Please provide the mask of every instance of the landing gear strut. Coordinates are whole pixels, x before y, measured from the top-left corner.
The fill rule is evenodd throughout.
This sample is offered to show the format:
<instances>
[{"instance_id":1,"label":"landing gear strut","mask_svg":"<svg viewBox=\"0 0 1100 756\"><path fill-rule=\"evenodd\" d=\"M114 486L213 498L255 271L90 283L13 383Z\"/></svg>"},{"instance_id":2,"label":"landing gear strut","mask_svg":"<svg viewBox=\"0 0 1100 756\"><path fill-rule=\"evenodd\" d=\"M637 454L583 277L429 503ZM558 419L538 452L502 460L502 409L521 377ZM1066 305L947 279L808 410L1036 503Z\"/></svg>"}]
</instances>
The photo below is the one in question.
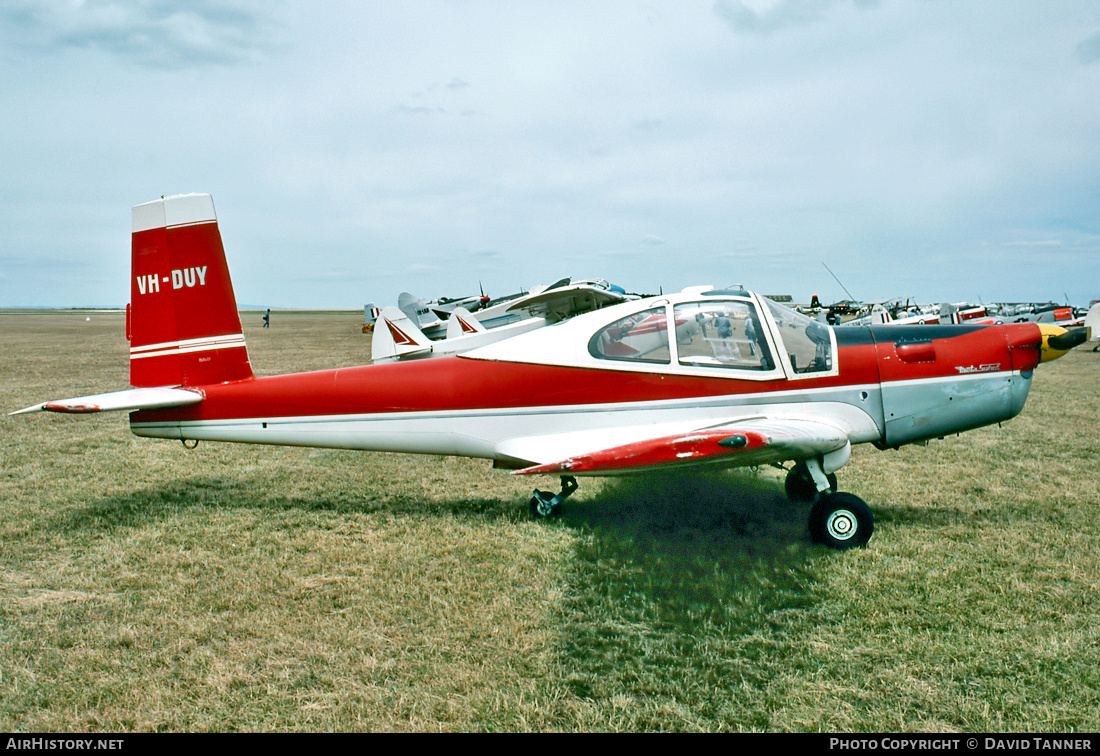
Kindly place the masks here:
<instances>
[{"instance_id":1,"label":"landing gear strut","mask_svg":"<svg viewBox=\"0 0 1100 756\"><path fill-rule=\"evenodd\" d=\"M818 495L818 486L806 462L800 461L789 470L785 480L785 490L787 497L793 501L813 501ZM827 493L835 493L837 489L837 479L835 473L830 473L825 476L828 483Z\"/></svg>"},{"instance_id":2,"label":"landing gear strut","mask_svg":"<svg viewBox=\"0 0 1100 756\"><path fill-rule=\"evenodd\" d=\"M872 512L866 503L853 494L838 492L836 475L832 473L824 474L819 458L799 462L788 472L785 482L786 495L793 501L814 501L809 518L809 530L813 542L841 550L865 546L871 537L874 525Z\"/></svg>"},{"instance_id":3,"label":"landing gear strut","mask_svg":"<svg viewBox=\"0 0 1100 756\"><path fill-rule=\"evenodd\" d=\"M531 516L539 519L561 516L563 501L578 489L578 485L575 478L571 476L561 476L561 492L555 495L545 491L535 490L529 504Z\"/></svg>"}]
</instances>

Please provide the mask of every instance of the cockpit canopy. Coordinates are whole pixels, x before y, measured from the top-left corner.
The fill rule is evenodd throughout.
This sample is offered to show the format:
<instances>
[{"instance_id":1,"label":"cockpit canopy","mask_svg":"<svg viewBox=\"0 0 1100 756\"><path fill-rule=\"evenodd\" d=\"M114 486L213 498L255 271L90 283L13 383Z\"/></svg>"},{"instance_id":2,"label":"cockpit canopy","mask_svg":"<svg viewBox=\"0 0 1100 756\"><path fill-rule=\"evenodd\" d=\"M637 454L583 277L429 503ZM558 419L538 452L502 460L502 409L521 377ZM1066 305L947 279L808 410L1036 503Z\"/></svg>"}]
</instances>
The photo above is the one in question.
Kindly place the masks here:
<instances>
[{"instance_id":1,"label":"cockpit canopy","mask_svg":"<svg viewBox=\"0 0 1100 756\"><path fill-rule=\"evenodd\" d=\"M672 302L665 300L652 307L631 313L599 328L588 341L589 354L599 360L749 371L758 374L782 374L776 355L784 355L792 372L797 375L827 373L833 370L834 342L830 329L792 309L742 291L720 291L710 290L684 301Z\"/></svg>"}]
</instances>

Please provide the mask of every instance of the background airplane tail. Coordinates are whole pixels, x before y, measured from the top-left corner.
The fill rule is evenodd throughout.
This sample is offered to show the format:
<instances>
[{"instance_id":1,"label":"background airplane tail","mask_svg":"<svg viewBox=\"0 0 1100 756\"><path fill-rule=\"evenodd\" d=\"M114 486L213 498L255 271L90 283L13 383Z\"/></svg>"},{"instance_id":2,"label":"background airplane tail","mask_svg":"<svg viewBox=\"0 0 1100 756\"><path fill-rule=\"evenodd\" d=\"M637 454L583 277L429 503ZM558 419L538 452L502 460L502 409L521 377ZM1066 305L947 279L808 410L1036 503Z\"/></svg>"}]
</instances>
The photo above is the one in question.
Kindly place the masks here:
<instances>
[{"instance_id":1,"label":"background airplane tail","mask_svg":"<svg viewBox=\"0 0 1100 756\"><path fill-rule=\"evenodd\" d=\"M432 351L432 343L423 333L412 318L397 307L387 306L381 310L372 338L372 362L378 363L392 361L404 358L428 356Z\"/></svg>"},{"instance_id":2,"label":"background airplane tail","mask_svg":"<svg viewBox=\"0 0 1100 756\"><path fill-rule=\"evenodd\" d=\"M209 194L191 194L166 197L133 207L131 303L128 308L127 333L130 343L130 383L136 387L193 386L246 379L253 377L212 200Z\"/></svg>"},{"instance_id":3,"label":"background airplane tail","mask_svg":"<svg viewBox=\"0 0 1100 756\"><path fill-rule=\"evenodd\" d=\"M446 339L453 339L477 333L485 332L487 329L466 309L460 306L455 308L447 322Z\"/></svg>"}]
</instances>

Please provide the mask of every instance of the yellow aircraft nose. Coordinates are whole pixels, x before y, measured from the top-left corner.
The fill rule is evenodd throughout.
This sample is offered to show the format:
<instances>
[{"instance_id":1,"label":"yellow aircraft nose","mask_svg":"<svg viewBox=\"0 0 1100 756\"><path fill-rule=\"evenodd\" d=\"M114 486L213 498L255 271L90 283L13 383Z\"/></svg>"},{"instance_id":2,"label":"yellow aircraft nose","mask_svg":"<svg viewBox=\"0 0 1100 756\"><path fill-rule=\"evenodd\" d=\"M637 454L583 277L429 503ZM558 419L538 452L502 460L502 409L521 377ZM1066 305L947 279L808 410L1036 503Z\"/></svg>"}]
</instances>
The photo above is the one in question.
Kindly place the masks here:
<instances>
[{"instance_id":1,"label":"yellow aircraft nose","mask_svg":"<svg viewBox=\"0 0 1100 756\"><path fill-rule=\"evenodd\" d=\"M1091 328L1086 327L1082 328L1066 329L1055 325L1038 323L1042 336L1040 363L1052 361L1062 356L1075 347L1090 340L1091 334Z\"/></svg>"}]
</instances>

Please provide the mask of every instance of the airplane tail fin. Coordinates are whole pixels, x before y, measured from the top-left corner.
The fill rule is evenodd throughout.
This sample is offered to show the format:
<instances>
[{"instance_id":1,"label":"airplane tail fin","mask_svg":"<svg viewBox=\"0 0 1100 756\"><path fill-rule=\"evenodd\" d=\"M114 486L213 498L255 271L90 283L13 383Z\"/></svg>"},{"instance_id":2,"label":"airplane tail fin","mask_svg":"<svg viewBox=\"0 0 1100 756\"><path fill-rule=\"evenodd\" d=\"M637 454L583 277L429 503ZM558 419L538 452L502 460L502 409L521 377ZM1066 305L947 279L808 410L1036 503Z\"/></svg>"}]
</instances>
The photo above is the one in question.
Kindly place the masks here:
<instances>
[{"instance_id":1,"label":"airplane tail fin","mask_svg":"<svg viewBox=\"0 0 1100 756\"><path fill-rule=\"evenodd\" d=\"M128 308L127 333L130 343L130 383L137 387L192 386L241 380L253 377L212 199L209 194L189 194L166 197L133 207L131 301Z\"/></svg>"},{"instance_id":2,"label":"airplane tail fin","mask_svg":"<svg viewBox=\"0 0 1100 756\"><path fill-rule=\"evenodd\" d=\"M1091 305L1084 320L1084 326L1090 329L1090 340L1096 338L1100 338L1100 302Z\"/></svg>"},{"instance_id":3,"label":"airplane tail fin","mask_svg":"<svg viewBox=\"0 0 1100 756\"><path fill-rule=\"evenodd\" d=\"M466 309L460 306L455 308L447 322L447 327L446 338L450 339L486 331L487 329Z\"/></svg>"},{"instance_id":4,"label":"airplane tail fin","mask_svg":"<svg viewBox=\"0 0 1100 756\"><path fill-rule=\"evenodd\" d=\"M398 309L404 313L418 328L423 329L437 326L441 323L441 319L431 309L430 305L415 295L408 292L401 292L398 299Z\"/></svg>"},{"instance_id":5,"label":"airplane tail fin","mask_svg":"<svg viewBox=\"0 0 1100 756\"><path fill-rule=\"evenodd\" d=\"M892 318L886 308L879 304L877 304L872 307L871 318L871 325L879 325L888 323L892 321Z\"/></svg>"},{"instance_id":6,"label":"airplane tail fin","mask_svg":"<svg viewBox=\"0 0 1100 756\"><path fill-rule=\"evenodd\" d=\"M387 306L381 310L372 338L372 361L376 363L417 356L426 356L432 352L432 343L409 316L397 307Z\"/></svg>"}]
</instances>

